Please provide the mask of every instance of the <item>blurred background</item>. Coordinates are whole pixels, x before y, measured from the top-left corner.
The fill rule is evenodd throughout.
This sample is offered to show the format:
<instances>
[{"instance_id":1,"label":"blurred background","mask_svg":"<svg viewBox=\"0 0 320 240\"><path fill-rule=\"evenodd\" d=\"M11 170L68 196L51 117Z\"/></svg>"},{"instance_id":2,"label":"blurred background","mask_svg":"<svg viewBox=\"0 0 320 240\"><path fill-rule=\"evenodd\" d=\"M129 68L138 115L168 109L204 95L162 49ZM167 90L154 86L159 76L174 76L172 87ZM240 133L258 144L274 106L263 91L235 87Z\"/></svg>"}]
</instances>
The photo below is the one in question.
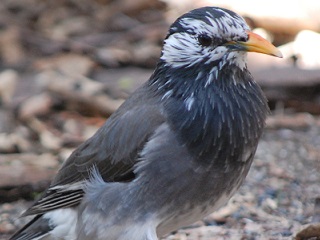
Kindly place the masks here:
<instances>
[{"instance_id":1,"label":"blurred background","mask_svg":"<svg viewBox=\"0 0 320 240\"><path fill-rule=\"evenodd\" d=\"M281 49L284 59L278 59L264 55L249 54L249 68L267 96L272 113L268 119L266 130L260 143L254 164L244 185L230 202L220 210L189 227L180 230L164 239L294 239L319 239L320 233L318 226L320 218L320 56L320 1L298 1L202 0L55 0L1 0L0 5L0 239L5 239L28 220L18 217L48 185L61 164L77 146L91 136L117 108L132 91L149 78L158 60L163 40L170 24L180 15L191 9L207 5L226 7L242 15L254 31L268 39Z\"/></svg>"}]
</instances>

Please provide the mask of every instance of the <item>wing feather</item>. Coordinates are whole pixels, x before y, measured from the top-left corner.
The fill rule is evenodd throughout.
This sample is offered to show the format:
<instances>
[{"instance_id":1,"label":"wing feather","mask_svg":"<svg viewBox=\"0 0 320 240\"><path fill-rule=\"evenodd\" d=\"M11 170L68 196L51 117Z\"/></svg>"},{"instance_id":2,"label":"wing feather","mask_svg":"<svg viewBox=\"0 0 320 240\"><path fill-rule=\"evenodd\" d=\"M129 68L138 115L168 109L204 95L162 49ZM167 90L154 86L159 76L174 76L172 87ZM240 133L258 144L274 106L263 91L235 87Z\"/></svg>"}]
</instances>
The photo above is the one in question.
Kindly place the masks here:
<instances>
[{"instance_id":1,"label":"wing feather","mask_svg":"<svg viewBox=\"0 0 320 240\"><path fill-rule=\"evenodd\" d=\"M83 184L89 179L92 168L96 167L103 179L107 182L118 181L120 182L133 180L135 176L133 169L139 157L140 152L148 141L149 137L154 133L155 129L166 120L159 106L155 107L157 102L155 98L149 97L145 88L141 88L126 101L106 122L96 133L95 135L82 144L74 151L61 168L48 189L40 199L22 215L41 214L59 208L76 206L80 203L83 196ZM142 97L143 94L143 102L139 101Z\"/></svg>"}]
</instances>

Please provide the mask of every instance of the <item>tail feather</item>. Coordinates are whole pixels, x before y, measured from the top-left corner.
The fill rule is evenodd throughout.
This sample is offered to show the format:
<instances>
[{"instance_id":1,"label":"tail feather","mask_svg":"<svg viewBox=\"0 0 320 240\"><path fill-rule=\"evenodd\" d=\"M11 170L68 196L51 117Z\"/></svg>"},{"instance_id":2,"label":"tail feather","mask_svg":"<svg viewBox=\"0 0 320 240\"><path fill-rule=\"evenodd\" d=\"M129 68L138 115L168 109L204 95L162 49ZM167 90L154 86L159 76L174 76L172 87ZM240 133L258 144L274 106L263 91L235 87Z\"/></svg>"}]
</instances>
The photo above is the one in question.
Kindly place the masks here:
<instances>
[{"instance_id":1,"label":"tail feather","mask_svg":"<svg viewBox=\"0 0 320 240\"><path fill-rule=\"evenodd\" d=\"M49 220L42 217L42 215L37 215L28 223L22 228L13 235L9 240L34 240L39 239L49 234L49 233L52 229L49 224Z\"/></svg>"},{"instance_id":2,"label":"tail feather","mask_svg":"<svg viewBox=\"0 0 320 240\"><path fill-rule=\"evenodd\" d=\"M21 229L12 236L9 240L37 240L45 238L46 239L65 239L67 240L76 239L76 234L75 230L77 222L77 213L76 209L72 208L64 208L55 210L46 213L37 215L28 223Z\"/></svg>"}]
</instances>

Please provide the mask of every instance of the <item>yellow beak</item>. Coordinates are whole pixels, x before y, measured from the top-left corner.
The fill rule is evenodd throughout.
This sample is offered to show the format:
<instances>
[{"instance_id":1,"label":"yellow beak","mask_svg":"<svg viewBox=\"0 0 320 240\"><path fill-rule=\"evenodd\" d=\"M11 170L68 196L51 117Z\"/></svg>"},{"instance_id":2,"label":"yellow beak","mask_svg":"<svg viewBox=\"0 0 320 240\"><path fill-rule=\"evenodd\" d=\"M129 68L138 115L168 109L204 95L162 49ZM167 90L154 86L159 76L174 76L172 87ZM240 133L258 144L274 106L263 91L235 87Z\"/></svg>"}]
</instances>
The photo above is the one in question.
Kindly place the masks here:
<instances>
[{"instance_id":1,"label":"yellow beak","mask_svg":"<svg viewBox=\"0 0 320 240\"><path fill-rule=\"evenodd\" d=\"M268 41L257 34L254 33L250 31L248 31L248 40L244 42L245 41L235 41L229 42L225 45L229 46L236 51L241 51L254 52L261 53L274 56L281 58L283 57L281 52L272 44Z\"/></svg>"}]
</instances>

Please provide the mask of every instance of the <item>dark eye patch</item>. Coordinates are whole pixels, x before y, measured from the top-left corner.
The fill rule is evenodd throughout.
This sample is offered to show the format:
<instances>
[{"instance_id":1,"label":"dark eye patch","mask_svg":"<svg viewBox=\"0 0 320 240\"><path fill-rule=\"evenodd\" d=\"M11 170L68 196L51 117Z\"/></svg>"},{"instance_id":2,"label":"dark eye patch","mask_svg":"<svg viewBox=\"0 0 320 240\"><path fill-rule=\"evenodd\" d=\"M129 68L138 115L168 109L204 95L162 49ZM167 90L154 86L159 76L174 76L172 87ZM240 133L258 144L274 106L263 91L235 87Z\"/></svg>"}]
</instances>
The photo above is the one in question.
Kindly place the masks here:
<instances>
[{"instance_id":1,"label":"dark eye patch","mask_svg":"<svg viewBox=\"0 0 320 240\"><path fill-rule=\"evenodd\" d=\"M212 38L205 34L201 34L198 36L198 40L199 44L205 47L207 47L211 45L212 45L212 40L213 42Z\"/></svg>"},{"instance_id":2,"label":"dark eye patch","mask_svg":"<svg viewBox=\"0 0 320 240\"><path fill-rule=\"evenodd\" d=\"M238 40L238 41L245 42L248 40L248 37L240 37Z\"/></svg>"}]
</instances>

